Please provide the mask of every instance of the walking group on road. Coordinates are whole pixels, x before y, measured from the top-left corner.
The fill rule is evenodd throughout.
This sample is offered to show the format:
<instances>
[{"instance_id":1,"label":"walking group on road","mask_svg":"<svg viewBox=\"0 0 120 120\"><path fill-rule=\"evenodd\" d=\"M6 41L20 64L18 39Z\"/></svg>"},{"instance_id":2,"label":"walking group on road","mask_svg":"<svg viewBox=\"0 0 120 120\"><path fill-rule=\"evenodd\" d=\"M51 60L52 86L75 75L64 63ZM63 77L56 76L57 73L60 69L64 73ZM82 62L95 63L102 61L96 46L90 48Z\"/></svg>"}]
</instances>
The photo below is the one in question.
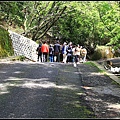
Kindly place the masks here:
<instances>
[{"instance_id":1,"label":"walking group on road","mask_svg":"<svg viewBox=\"0 0 120 120\"><path fill-rule=\"evenodd\" d=\"M50 44L49 46L45 40L43 43L44 44L39 44L39 45L36 50L37 56L38 54L37 61L40 62L55 62L70 63L74 63L74 65L81 62L86 62L87 50L84 46L80 46L79 44L75 45L71 43L73 42L69 42L67 45L67 42L65 42L62 44L61 45L59 41L55 41L57 42L54 44Z\"/></svg>"}]
</instances>

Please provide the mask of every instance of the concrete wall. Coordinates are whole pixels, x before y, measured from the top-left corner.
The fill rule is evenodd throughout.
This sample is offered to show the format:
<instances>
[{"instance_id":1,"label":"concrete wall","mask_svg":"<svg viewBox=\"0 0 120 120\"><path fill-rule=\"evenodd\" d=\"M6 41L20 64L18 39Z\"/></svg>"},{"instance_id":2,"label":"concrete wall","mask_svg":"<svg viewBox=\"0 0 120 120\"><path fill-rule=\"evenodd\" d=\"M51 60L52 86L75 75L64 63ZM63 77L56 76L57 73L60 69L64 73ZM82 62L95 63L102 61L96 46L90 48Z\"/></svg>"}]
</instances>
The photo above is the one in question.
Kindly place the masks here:
<instances>
[{"instance_id":1,"label":"concrete wall","mask_svg":"<svg viewBox=\"0 0 120 120\"><path fill-rule=\"evenodd\" d=\"M36 49L38 46L38 44L30 39L25 37L21 35L16 33L9 30L8 32L9 32L11 37L14 50L14 54L15 56L22 55L29 59L33 61L37 61L37 58Z\"/></svg>"}]
</instances>

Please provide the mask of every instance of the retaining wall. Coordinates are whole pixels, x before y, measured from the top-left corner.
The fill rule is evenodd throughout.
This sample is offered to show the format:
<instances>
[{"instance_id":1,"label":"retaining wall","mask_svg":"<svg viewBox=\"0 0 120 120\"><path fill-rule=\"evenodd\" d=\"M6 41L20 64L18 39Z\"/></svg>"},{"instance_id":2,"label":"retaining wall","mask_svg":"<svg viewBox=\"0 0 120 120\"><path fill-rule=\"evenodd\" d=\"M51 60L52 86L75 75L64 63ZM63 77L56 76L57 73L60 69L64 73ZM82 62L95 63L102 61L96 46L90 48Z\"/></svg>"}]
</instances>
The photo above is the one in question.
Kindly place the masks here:
<instances>
[{"instance_id":1,"label":"retaining wall","mask_svg":"<svg viewBox=\"0 0 120 120\"><path fill-rule=\"evenodd\" d=\"M38 46L38 44L30 39L25 37L21 35L16 33L9 30L8 31L10 34L10 38L11 36L14 52L14 54L15 56L22 55L29 59L33 61L37 61L37 58L36 49Z\"/></svg>"}]
</instances>

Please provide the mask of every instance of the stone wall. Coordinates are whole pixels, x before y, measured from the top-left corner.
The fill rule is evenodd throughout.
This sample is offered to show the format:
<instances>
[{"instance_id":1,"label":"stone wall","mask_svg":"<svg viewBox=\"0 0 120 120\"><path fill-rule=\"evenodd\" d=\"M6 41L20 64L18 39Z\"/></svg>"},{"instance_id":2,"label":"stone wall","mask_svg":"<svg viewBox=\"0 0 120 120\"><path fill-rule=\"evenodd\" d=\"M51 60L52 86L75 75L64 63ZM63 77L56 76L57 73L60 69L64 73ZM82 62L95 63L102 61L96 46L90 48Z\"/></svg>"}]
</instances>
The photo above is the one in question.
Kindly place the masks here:
<instances>
[{"instance_id":1,"label":"stone wall","mask_svg":"<svg viewBox=\"0 0 120 120\"><path fill-rule=\"evenodd\" d=\"M36 49L38 46L38 44L30 39L25 37L21 35L16 33L9 30L8 32L9 32L11 37L14 50L14 54L15 56L22 55L29 59L33 61L37 61L37 58Z\"/></svg>"}]
</instances>

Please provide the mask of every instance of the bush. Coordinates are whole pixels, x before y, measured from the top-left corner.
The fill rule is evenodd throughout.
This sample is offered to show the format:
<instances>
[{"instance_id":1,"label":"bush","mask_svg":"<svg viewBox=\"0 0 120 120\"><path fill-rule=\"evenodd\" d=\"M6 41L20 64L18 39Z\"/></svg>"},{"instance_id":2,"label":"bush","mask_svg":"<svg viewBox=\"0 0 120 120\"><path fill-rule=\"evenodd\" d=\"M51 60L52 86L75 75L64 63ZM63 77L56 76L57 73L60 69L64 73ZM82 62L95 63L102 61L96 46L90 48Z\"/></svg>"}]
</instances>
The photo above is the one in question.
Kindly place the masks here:
<instances>
[{"instance_id":1,"label":"bush","mask_svg":"<svg viewBox=\"0 0 120 120\"><path fill-rule=\"evenodd\" d=\"M95 51L91 58L93 60L98 60L102 58L102 55L100 50L99 49Z\"/></svg>"},{"instance_id":2,"label":"bush","mask_svg":"<svg viewBox=\"0 0 120 120\"><path fill-rule=\"evenodd\" d=\"M10 56L14 54L14 51L12 45L12 41L10 37L9 36L9 32L0 26L0 57L3 58L1 57L6 57Z\"/></svg>"},{"instance_id":3,"label":"bush","mask_svg":"<svg viewBox=\"0 0 120 120\"><path fill-rule=\"evenodd\" d=\"M21 56L23 55L19 56L19 60L22 61L26 60L25 59L25 56Z\"/></svg>"}]
</instances>

